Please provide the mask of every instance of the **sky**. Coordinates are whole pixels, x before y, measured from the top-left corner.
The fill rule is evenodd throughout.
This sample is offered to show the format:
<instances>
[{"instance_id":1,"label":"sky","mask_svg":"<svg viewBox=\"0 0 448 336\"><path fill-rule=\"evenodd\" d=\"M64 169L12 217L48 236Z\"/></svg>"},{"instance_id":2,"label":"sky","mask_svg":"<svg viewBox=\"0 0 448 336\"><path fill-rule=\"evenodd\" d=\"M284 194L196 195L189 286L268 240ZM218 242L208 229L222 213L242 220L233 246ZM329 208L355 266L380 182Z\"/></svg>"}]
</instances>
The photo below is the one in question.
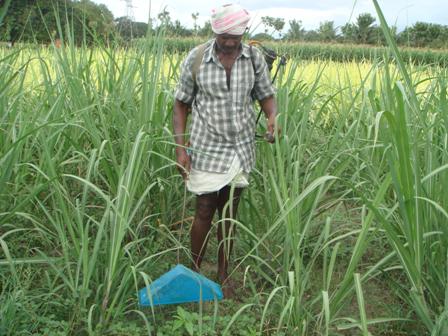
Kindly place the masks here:
<instances>
[{"instance_id":1,"label":"sky","mask_svg":"<svg viewBox=\"0 0 448 336\"><path fill-rule=\"evenodd\" d=\"M232 3L238 3L251 13L250 32L260 32L265 29L260 23L263 16L283 18L285 22L284 34L288 29L288 21L295 19L301 21L306 30L317 29L320 22L329 21L334 21L336 27L340 27L348 22L353 22L360 13L368 12L377 17L372 0L241 0L237 0ZM188 0L131 0L132 6L130 13L136 21L147 22L149 17L156 19L158 14L165 9L169 12L172 20L179 20L185 27L192 28L193 24L192 13L199 13L198 24L203 25L210 17L210 10L232 1ZM388 23L397 26L399 31L403 30L406 26L410 26L419 21L448 25L448 0L378 0ZM126 16L129 11L125 0L93 0L94 2L104 4L111 10L115 17Z\"/></svg>"}]
</instances>

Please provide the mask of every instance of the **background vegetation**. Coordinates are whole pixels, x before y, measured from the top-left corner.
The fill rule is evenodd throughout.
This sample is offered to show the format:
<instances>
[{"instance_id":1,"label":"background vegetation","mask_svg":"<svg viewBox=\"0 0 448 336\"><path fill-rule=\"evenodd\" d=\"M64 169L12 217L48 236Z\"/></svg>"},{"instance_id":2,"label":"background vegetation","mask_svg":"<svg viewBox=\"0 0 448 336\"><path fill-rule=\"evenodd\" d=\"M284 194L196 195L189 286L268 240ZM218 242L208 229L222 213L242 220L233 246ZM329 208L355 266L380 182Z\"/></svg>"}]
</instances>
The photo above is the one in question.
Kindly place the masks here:
<instances>
[{"instance_id":1,"label":"background vegetation","mask_svg":"<svg viewBox=\"0 0 448 336\"><path fill-rule=\"evenodd\" d=\"M89 0L23 0L10 2L9 10L0 27L0 41L49 43L51 39L61 38L60 29L65 33L68 24L77 44L84 40L91 42L91 34L86 33L86 29L103 41L110 41L116 39L124 41L145 36L148 31L158 31L163 25L166 36L189 37L204 37L211 36L211 29L209 21L202 26L197 25L198 13L191 13L193 28L186 28L180 21L172 19L169 12L165 10L159 13L148 22L134 22L126 17L115 18L108 8L104 5L99 5ZM370 13L363 13L358 16L353 23L348 23L341 27L336 27L333 21L321 22L317 30L306 30L299 19L289 21L288 31L284 31L285 19L266 16L262 18L263 33L256 34L251 38L266 40L280 40L294 42L324 42L369 45L386 45L386 40L378 24L377 18ZM399 33L394 26L391 30L392 37L398 45L409 47L428 48L448 48L448 26L444 25L422 22L417 22ZM56 17L65 18L57 21ZM8 2L3 0L0 4Z\"/></svg>"}]
</instances>

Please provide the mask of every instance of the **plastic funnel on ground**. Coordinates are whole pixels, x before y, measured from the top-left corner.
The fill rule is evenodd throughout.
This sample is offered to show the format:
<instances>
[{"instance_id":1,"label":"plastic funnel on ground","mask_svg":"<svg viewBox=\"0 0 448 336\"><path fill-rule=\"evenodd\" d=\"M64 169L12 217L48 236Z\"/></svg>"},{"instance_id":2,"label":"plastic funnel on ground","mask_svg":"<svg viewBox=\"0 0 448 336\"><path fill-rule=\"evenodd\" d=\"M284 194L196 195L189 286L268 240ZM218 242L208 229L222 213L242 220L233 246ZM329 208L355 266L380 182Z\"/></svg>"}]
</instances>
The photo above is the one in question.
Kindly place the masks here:
<instances>
[{"instance_id":1,"label":"plastic funnel on ground","mask_svg":"<svg viewBox=\"0 0 448 336\"><path fill-rule=\"evenodd\" d=\"M139 290L139 305L146 307L161 305L195 302L221 300L223 296L220 285L214 282L202 275L182 265L178 265L154 281L149 286Z\"/></svg>"}]
</instances>

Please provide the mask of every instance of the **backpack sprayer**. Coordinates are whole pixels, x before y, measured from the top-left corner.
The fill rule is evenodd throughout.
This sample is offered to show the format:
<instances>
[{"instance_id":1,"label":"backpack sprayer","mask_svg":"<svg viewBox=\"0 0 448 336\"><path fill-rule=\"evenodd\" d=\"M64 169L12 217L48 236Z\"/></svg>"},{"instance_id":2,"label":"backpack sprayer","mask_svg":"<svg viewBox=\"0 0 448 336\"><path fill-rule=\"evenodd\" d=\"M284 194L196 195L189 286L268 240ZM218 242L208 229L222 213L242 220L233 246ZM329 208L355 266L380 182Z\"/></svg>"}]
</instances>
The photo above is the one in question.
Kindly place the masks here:
<instances>
[{"instance_id":1,"label":"backpack sprayer","mask_svg":"<svg viewBox=\"0 0 448 336\"><path fill-rule=\"evenodd\" d=\"M257 46L262 53L267 64L270 73L273 67L273 64L278 57L279 59L276 70L272 79L272 83L274 83L278 74L280 67L286 65L287 59L286 55L281 55L277 54L277 52L272 49L265 47L260 41L253 40L249 41L249 46ZM271 141L273 140L273 135L267 132L264 137L266 140ZM260 108L256 121L257 126L261 116L262 109ZM261 138L262 136L256 134L255 138Z\"/></svg>"}]
</instances>

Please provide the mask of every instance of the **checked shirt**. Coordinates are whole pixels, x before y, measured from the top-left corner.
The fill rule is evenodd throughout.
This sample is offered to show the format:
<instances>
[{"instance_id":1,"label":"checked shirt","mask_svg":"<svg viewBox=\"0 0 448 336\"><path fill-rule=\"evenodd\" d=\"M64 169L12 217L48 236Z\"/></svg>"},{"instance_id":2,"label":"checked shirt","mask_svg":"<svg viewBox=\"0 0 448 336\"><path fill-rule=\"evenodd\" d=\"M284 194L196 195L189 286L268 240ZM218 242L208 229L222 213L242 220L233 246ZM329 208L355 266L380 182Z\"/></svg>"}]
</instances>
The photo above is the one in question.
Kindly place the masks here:
<instances>
[{"instance_id":1,"label":"checked shirt","mask_svg":"<svg viewBox=\"0 0 448 336\"><path fill-rule=\"evenodd\" d=\"M192 71L198 47L194 48L188 55L182 65L180 77L175 94L176 99L187 104L192 104L192 119L190 127L191 159L193 169L209 172L226 173L229 169L235 155L239 158L244 171L249 173L255 164L255 116L251 92L256 100L261 100L275 94L271 81L266 63L260 51L253 47L252 54L248 45L242 43L242 49L231 70L230 83L230 90L227 86L226 73L216 54L214 46L216 41L212 40L207 43L202 61L196 76L197 93L194 98L194 83Z\"/></svg>"}]
</instances>

